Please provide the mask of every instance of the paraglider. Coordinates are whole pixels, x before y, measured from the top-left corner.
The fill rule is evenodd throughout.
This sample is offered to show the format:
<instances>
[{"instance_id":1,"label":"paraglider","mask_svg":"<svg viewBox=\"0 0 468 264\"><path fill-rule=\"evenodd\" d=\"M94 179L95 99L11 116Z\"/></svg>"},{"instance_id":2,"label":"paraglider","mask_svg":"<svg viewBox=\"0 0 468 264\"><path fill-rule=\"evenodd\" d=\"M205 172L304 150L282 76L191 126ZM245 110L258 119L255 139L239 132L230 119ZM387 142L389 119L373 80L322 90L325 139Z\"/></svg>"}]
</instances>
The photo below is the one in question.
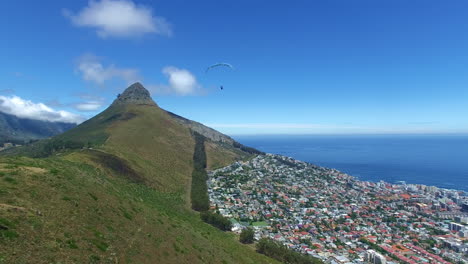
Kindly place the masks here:
<instances>
[{"instance_id":1,"label":"paraglider","mask_svg":"<svg viewBox=\"0 0 468 264\"><path fill-rule=\"evenodd\" d=\"M206 73L208 73L211 69L219 67L226 67L232 70L235 68L230 64L228 63L217 63L215 64L214 64L210 66L206 69ZM222 84L220 87L220 90L224 90L224 88Z\"/></svg>"},{"instance_id":2,"label":"paraglider","mask_svg":"<svg viewBox=\"0 0 468 264\"><path fill-rule=\"evenodd\" d=\"M219 67L227 67L231 69L235 69L234 68L231 64L227 63L218 63L214 64L210 66L206 69L206 73L207 72L214 68Z\"/></svg>"}]
</instances>

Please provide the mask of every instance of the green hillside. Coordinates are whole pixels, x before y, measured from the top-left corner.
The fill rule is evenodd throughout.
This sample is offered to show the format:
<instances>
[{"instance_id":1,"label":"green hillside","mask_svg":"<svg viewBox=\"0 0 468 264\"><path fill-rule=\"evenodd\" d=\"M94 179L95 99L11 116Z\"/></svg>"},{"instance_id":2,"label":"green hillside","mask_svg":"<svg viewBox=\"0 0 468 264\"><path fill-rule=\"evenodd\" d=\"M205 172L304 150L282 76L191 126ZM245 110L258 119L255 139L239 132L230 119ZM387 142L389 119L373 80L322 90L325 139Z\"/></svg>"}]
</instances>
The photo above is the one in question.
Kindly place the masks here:
<instances>
[{"instance_id":1,"label":"green hillside","mask_svg":"<svg viewBox=\"0 0 468 264\"><path fill-rule=\"evenodd\" d=\"M190 127L156 105L142 86L137 83L128 88L107 110L77 127L57 137L8 151L0 159L0 263L275 263L275 261L257 253L251 247L240 244L233 234L223 232L201 221L198 213L191 210L190 194L195 143L194 137L195 133ZM222 136L197 125L197 132L206 137L205 146L209 166L222 166L239 159L250 158L251 151L228 141L215 141Z\"/></svg>"},{"instance_id":2,"label":"green hillside","mask_svg":"<svg viewBox=\"0 0 468 264\"><path fill-rule=\"evenodd\" d=\"M53 122L23 118L2 112L0 112L0 146L6 143L24 144L26 142L33 141L38 139L47 138L64 132L76 126L74 123Z\"/></svg>"}]
</instances>

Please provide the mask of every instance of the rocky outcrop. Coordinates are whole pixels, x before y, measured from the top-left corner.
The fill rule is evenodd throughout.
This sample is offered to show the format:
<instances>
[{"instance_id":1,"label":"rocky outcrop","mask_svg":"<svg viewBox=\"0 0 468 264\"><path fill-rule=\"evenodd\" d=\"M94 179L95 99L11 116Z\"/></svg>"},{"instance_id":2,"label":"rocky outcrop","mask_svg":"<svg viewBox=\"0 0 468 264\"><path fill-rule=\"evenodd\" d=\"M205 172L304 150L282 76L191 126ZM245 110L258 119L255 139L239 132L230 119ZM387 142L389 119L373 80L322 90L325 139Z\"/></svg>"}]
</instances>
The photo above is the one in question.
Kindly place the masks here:
<instances>
[{"instance_id":1,"label":"rocky outcrop","mask_svg":"<svg viewBox=\"0 0 468 264\"><path fill-rule=\"evenodd\" d=\"M153 105L157 106L157 105L153 100L150 95L149 91L145 88L144 88L142 84L138 82L136 82L127 88L123 93L118 95L116 99L114 100L113 105L128 104L149 105Z\"/></svg>"},{"instance_id":2,"label":"rocky outcrop","mask_svg":"<svg viewBox=\"0 0 468 264\"><path fill-rule=\"evenodd\" d=\"M213 129L202 124L185 118L168 111L166 112L171 115L173 117L180 123L188 127L193 131L194 131L215 142L219 142L226 143L230 145L234 144L234 140L228 136L225 135Z\"/></svg>"}]
</instances>

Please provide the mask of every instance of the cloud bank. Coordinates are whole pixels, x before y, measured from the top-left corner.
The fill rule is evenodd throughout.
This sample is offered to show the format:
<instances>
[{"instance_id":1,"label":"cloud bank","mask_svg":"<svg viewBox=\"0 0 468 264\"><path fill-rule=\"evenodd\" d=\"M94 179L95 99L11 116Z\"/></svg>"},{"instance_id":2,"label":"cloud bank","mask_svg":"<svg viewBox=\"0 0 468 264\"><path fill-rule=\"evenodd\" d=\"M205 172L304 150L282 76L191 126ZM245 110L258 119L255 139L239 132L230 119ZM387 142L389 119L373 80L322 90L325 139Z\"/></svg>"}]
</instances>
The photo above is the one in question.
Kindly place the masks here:
<instances>
[{"instance_id":1,"label":"cloud bank","mask_svg":"<svg viewBox=\"0 0 468 264\"><path fill-rule=\"evenodd\" d=\"M17 96L5 97L7 96L0 96L0 111L9 114L14 115L20 118L25 118L45 121L58 122L74 123L78 124L85 120L84 118L76 114L71 113L66 111L59 110L55 110L49 107L42 103L35 103L31 101L23 99Z\"/></svg>"},{"instance_id":2,"label":"cloud bank","mask_svg":"<svg viewBox=\"0 0 468 264\"><path fill-rule=\"evenodd\" d=\"M89 54L83 56L78 60L78 64L77 69L80 74L84 80L93 82L100 85L107 81L115 78L120 79L126 81L128 85L141 79L138 73L138 70L129 68L119 68L114 65L105 66L100 62L98 57Z\"/></svg>"},{"instance_id":3,"label":"cloud bank","mask_svg":"<svg viewBox=\"0 0 468 264\"><path fill-rule=\"evenodd\" d=\"M91 0L85 8L75 14L68 10L64 10L64 14L75 26L82 27L88 27L95 28L98 36L102 38L114 37L118 37L122 38L139 36L150 33L171 36L172 32L170 24L163 17L154 16L151 8L142 5L138 5L130 0L107 0L95 1Z\"/></svg>"}]
</instances>

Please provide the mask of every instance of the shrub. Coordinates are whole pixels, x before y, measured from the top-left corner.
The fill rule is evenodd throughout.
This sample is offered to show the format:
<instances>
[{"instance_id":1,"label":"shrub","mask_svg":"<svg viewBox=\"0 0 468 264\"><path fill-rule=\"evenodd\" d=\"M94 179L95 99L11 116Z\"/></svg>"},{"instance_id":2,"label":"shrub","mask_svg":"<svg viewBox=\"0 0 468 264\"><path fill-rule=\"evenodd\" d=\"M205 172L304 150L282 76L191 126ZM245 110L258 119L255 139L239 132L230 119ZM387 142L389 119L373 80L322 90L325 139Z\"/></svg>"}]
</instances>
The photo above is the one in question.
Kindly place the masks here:
<instances>
[{"instance_id":1,"label":"shrub","mask_svg":"<svg viewBox=\"0 0 468 264\"><path fill-rule=\"evenodd\" d=\"M218 228L223 231L230 231L232 227L232 223L228 219L217 213L214 213L210 211L206 211L201 213L201 219L205 222L210 224Z\"/></svg>"},{"instance_id":2,"label":"shrub","mask_svg":"<svg viewBox=\"0 0 468 264\"><path fill-rule=\"evenodd\" d=\"M296 252L277 242L267 238L263 238L259 240L256 246L257 252L265 255L275 259L281 262L289 264L320 264L324 263L321 260Z\"/></svg>"},{"instance_id":3,"label":"shrub","mask_svg":"<svg viewBox=\"0 0 468 264\"><path fill-rule=\"evenodd\" d=\"M247 229L243 229L240 235L239 241L242 243L247 244L253 243L254 241L254 234L255 234L253 229L251 228L245 228Z\"/></svg>"},{"instance_id":4,"label":"shrub","mask_svg":"<svg viewBox=\"0 0 468 264\"><path fill-rule=\"evenodd\" d=\"M12 184L16 184L19 182L15 181L17 180L11 177L5 177L4 179L5 181L10 183Z\"/></svg>"},{"instance_id":5,"label":"shrub","mask_svg":"<svg viewBox=\"0 0 468 264\"><path fill-rule=\"evenodd\" d=\"M239 149L250 154L255 154L264 155L265 153L258 150L254 148L245 146L235 141L234 140L233 145L234 147Z\"/></svg>"}]
</instances>

